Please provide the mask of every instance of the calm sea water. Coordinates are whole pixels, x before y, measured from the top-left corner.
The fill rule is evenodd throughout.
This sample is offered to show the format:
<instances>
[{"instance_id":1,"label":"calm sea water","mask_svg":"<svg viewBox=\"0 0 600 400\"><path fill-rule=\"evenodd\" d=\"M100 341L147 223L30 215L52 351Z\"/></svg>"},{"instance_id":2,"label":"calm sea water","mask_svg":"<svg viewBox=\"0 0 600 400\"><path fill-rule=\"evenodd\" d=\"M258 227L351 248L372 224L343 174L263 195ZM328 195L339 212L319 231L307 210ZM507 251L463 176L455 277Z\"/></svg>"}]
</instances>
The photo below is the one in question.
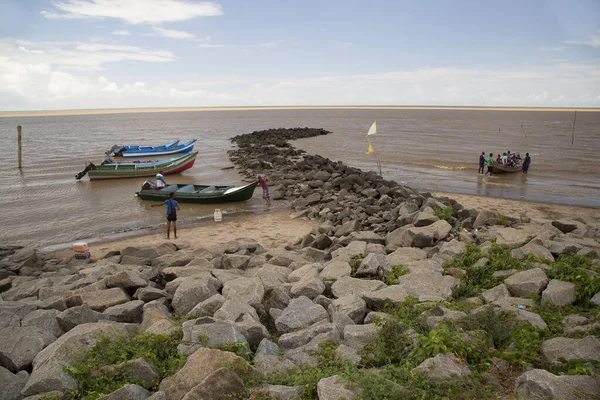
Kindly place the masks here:
<instances>
[{"instance_id":1,"label":"calm sea water","mask_svg":"<svg viewBox=\"0 0 600 400\"><path fill-rule=\"evenodd\" d=\"M78 182L73 176L89 161L99 162L112 144L161 144L176 139L184 141L197 137L199 156L194 167L180 175L166 176L167 182L241 185L242 181L225 153L232 148L230 136L276 127L317 127L334 131L331 135L296 141L295 147L367 170L378 170L378 160L384 176L418 189L476 194L488 196L600 207L600 177L598 173L600 145L600 112L578 112L574 144L571 144L573 112L453 110L400 110L316 109L309 110L210 111L0 118L0 139L3 144L0 154L0 207L3 227L0 231L0 243L16 243L49 245L122 232L133 232L165 224L164 208L155 208L133 196L146 178L90 182L87 176ZM529 175L518 173L484 178L477 174L478 155L483 151L496 153L508 150L531 153L532 161ZM180 227L211 219L215 206L184 204L180 216ZM247 202L221 206L226 214L263 212L266 208L257 190L254 198ZM17 168L16 125L23 126L23 170ZM367 155L366 131L376 119L379 133L371 139L377 154Z\"/></svg>"}]
</instances>

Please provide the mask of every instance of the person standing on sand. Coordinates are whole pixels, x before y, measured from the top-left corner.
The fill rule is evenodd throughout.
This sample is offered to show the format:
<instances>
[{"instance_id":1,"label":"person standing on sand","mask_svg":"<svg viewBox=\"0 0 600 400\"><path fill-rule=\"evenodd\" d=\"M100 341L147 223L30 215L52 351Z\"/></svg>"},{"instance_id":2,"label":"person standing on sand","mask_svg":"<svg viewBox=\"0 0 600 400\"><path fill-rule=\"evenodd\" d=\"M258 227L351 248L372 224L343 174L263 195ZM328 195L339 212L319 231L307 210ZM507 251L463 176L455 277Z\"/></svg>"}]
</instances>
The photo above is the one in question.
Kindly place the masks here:
<instances>
[{"instance_id":1,"label":"person standing on sand","mask_svg":"<svg viewBox=\"0 0 600 400\"><path fill-rule=\"evenodd\" d=\"M177 229L176 227L177 213L180 209L176 200L174 200L174 192L169 193L169 199L165 200L163 204L154 204L150 207L156 207L160 206L167 205L167 239L170 239L170 231L171 221L173 224L174 239L177 239Z\"/></svg>"},{"instance_id":2,"label":"person standing on sand","mask_svg":"<svg viewBox=\"0 0 600 400\"><path fill-rule=\"evenodd\" d=\"M485 157L485 152L482 152L480 156L479 157L479 166L478 175L479 173L483 174L484 173Z\"/></svg>"},{"instance_id":3,"label":"person standing on sand","mask_svg":"<svg viewBox=\"0 0 600 400\"><path fill-rule=\"evenodd\" d=\"M529 155L529 153L526 153L525 159L524 159L522 172L526 174L528 173L529 166L531 162L531 158Z\"/></svg>"},{"instance_id":4,"label":"person standing on sand","mask_svg":"<svg viewBox=\"0 0 600 400\"><path fill-rule=\"evenodd\" d=\"M489 173L491 177L493 174L493 166L494 164L493 153L490 153L487 163L488 169L484 176L487 176L488 172Z\"/></svg>"},{"instance_id":5,"label":"person standing on sand","mask_svg":"<svg viewBox=\"0 0 600 400\"><path fill-rule=\"evenodd\" d=\"M262 187L263 191L263 199L265 199L268 205L272 204L271 203L268 187L265 180L264 179L261 174L257 174L255 179L258 179L259 185Z\"/></svg>"}]
</instances>

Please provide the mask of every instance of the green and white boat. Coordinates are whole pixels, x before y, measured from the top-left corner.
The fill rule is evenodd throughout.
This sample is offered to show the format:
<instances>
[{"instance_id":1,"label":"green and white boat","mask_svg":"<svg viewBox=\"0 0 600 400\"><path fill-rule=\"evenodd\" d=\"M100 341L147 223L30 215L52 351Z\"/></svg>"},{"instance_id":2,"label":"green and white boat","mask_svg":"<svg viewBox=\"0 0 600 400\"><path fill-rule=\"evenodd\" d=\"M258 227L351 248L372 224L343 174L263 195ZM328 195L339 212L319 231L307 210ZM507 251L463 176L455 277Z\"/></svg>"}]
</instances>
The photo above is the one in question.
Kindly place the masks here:
<instances>
[{"instance_id":1,"label":"green and white boat","mask_svg":"<svg viewBox=\"0 0 600 400\"><path fill-rule=\"evenodd\" d=\"M231 186L203 185L183 184L172 184L161 189L156 189L154 182L147 180L143 185L141 190L135 194L142 200L159 201L163 201L169 198L170 193L174 192L174 199L180 202L203 204L216 204L221 203L245 201L251 199L258 182L257 181L241 187Z\"/></svg>"}]
</instances>

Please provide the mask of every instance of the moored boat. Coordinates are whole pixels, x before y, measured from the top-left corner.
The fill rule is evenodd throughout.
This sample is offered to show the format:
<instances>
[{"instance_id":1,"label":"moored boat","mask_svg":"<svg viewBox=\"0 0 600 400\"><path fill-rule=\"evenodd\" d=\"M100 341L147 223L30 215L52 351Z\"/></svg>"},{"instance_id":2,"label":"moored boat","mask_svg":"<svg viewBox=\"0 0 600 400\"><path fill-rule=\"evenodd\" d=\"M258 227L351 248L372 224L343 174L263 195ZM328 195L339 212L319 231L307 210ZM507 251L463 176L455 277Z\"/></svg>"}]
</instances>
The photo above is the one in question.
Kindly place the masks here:
<instances>
[{"instance_id":1,"label":"moored boat","mask_svg":"<svg viewBox=\"0 0 600 400\"><path fill-rule=\"evenodd\" d=\"M180 202L196 203L201 204L213 204L231 202L245 201L251 198L258 183L257 181L241 187L229 186L205 185L181 184L172 184L161 189L158 191L152 181L146 181L141 190L135 194L142 200L163 201L169 197L170 193L174 192L174 199Z\"/></svg>"},{"instance_id":2,"label":"moored boat","mask_svg":"<svg viewBox=\"0 0 600 400\"><path fill-rule=\"evenodd\" d=\"M83 171L75 175L75 179L80 179L88 173L90 180L126 178L143 177L154 176L159 173L164 175L175 174L187 170L193 166L198 152L196 151L179 157L165 160L153 161L131 162L112 162L96 165L90 162Z\"/></svg>"},{"instance_id":3,"label":"moored boat","mask_svg":"<svg viewBox=\"0 0 600 400\"><path fill-rule=\"evenodd\" d=\"M176 154L187 153L192 151L196 141L196 139L180 144L178 140L159 146L145 146L127 145L123 146L115 145L105 154L109 155L127 158L131 158L151 156L159 156Z\"/></svg>"}]
</instances>

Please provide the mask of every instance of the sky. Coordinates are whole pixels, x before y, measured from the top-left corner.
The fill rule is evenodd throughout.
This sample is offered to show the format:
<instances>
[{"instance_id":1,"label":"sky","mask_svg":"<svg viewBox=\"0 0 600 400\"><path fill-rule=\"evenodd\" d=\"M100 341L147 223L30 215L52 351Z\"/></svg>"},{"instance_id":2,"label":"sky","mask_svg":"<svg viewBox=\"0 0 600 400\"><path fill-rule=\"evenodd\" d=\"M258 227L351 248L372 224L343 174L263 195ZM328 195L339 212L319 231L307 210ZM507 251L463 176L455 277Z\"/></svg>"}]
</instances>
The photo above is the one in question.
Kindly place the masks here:
<instances>
[{"instance_id":1,"label":"sky","mask_svg":"<svg viewBox=\"0 0 600 400\"><path fill-rule=\"evenodd\" d=\"M374 105L573 107L600 107L600 0L411 0L319 0L228 0L212 2L181 0L0 0L0 111L156 107Z\"/></svg>"}]
</instances>

